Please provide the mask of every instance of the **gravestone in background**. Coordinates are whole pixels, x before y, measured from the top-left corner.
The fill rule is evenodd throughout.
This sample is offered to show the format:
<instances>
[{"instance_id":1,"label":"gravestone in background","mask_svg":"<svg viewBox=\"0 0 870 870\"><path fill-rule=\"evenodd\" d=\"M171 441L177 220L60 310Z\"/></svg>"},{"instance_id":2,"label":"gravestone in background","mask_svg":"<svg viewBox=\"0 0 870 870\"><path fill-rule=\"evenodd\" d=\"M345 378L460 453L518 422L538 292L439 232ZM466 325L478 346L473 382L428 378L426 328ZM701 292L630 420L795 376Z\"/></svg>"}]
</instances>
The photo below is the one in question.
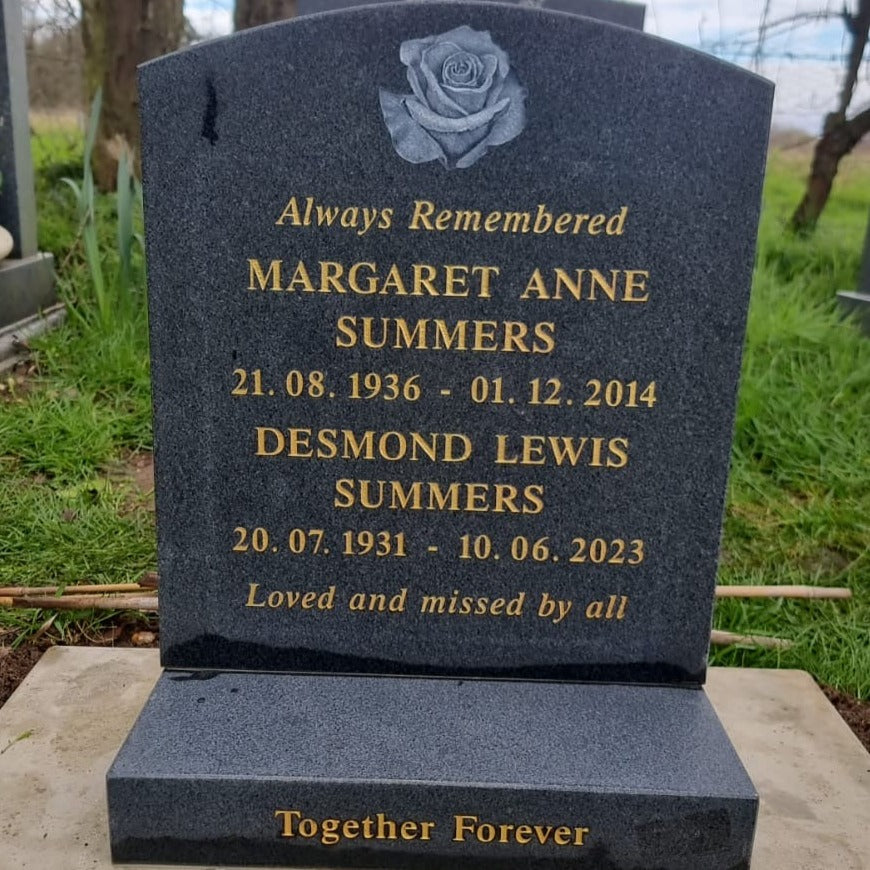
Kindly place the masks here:
<instances>
[{"instance_id":1,"label":"gravestone in background","mask_svg":"<svg viewBox=\"0 0 870 870\"><path fill-rule=\"evenodd\" d=\"M643 31L645 12L644 4L615 0L497 0L522 6L567 12L590 17ZM297 0L297 16L338 10L360 5L370 5L381 2L390 2L390 0ZM409 2L428 2L428 0L409 0Z\"/></svg>"},{"instance_id":2,"label":"gravestone in background","mask_svg":"<svg viewBox=\"0 0 870 870\"><path fill-rule=\"evenodd\" d=\"M870 221L868 223L858 287L857 291L839 291L837 295L843 310L857 316L865 333L870 337Z\"/></svg>"},{"instance_id":3,"label":"gravestone in background","mask_svg":"<svg viewBox=\"0 0 870 870\"><path fill-rule=\"evenodd\" d=\"M703 692L723 502L772 96L770 83L710 57L606 22L507 5L403 3L301 18L193 48L142 67L141 98L154 392L162 657L166 671L108 775L110 826L115 859L384 867L503 866L732 870L749 866L756 796Z\"/></svg>"},{"instance_id":4,"label":"gravestone in background","mask_svg":"<svg viewBox=\"0 0 870 870\"><path fill-rule=\"evenodd\" d=\"M0 261L0 352L4 346L4 336L27 326L37 312L56 302L53 279L53 257L37 251L36 217L29 129L26 66L20 4L17 0L2 0L0 7L0 175L0 224L12 234L13 242L11 258Z\"/></svg>"}]
</instances>

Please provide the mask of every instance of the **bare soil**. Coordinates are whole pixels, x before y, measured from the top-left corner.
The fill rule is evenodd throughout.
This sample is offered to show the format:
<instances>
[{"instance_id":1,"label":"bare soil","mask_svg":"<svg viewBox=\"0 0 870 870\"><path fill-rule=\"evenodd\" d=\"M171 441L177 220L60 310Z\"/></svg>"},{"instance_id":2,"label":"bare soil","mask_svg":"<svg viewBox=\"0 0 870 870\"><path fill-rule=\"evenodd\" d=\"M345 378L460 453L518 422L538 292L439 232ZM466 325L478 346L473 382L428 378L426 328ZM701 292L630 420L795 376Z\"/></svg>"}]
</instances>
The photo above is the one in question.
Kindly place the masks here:
<instances>
[{"instance_id":1,"label":"bare soil","mask_svg":"<svg viewBox=\"0 0 870 870\"><path fill-rule=\"evenodd\" d=\"M822 687L825 694L865 748L870 752L870 702L857 699L836 689L828 687Z\"/></svg>"},{"instance_id":2,"label":"bare soil","mask_svg":"<svg viewBox=\"0 0 870 870\"><path fill-rule=\"evenodd\" d=\"M85 636L84 634L75 637L73 646L102 646L156 648L159 644L159 636L156 617L149 618L143 615L139 618L125 615L118 618L117 623L103 626L98 635ZM46 649L57 644L57 639L45 636L37 642L26 643L17 648L0 646L0 708L37 663Z\"/></svg>"},{"instance_id":3,"label":"bare soil","mask_svg":"<svg viewBox=\"0 0 870 870\"><path fill-rule=\"evenodd\" d=\"M8 698L39 660L44 649L33 646L23 646L17 649L0 648L0 706L2 706Z\"/></svg>"}]
</instances>

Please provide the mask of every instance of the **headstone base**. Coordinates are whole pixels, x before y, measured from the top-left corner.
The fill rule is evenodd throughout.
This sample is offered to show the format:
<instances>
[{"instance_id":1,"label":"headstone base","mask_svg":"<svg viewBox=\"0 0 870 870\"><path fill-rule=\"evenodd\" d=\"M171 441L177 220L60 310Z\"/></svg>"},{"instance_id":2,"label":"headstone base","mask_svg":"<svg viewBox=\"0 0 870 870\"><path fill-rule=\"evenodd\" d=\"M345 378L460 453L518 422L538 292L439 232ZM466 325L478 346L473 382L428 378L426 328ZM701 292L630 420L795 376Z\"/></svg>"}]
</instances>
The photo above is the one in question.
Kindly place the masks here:
<instances>
[{"instance_id":1,"label":"headstone base","mask_svg":"<svg viewBox=\"0 0 870 870\"><path fill-rule=\"evenodd\" d=\"M48 330L56 327L66 319L67 309L65 303L57 303L29 317L21 319L7 326L0 326L0 373L12 368L20 361L28 358L30 351L28 343L30 339L42 334Z\"/></svg>"},{"instance_id":2,"label":"headstone base","mask_svg":"<svg viewBox=\"0 0 870 870\"><path fill-rule=\"evenodd\" d=\"M702 689L467 680L166 671L108 773L108 800L112 853L114 861L253 865L439 868L539 868L587 867L599 870L733 870L748 869L757 808L756 793Z\"/></svg>"},{"instance_id":3,"label":"headstone base","mask_svg":"<svg viewBox=\"0 0 870 870\"><path fill-rule=\"evenodd\" d=\"M51 254L39 253L22 259L10 259L0 262L0 327L16 323L57 302L54 281L54 259Z\"/></svg>"}]
</instances>

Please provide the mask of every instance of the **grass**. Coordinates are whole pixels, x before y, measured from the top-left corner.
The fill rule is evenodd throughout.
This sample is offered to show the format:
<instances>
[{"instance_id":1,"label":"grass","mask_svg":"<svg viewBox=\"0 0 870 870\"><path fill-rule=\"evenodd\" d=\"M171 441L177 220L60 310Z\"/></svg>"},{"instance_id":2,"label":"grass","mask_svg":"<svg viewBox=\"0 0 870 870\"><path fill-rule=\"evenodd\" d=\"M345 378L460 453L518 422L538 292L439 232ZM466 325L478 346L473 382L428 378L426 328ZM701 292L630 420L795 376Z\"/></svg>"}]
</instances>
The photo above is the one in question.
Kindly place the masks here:
<instances>
[{"instance_id":1,"label":"grass","mask_svg":"<svg viewBox=\"0 0 870 870\"><path fill-rule=\"evenodd\" d=\"M733 451L719 583L849 585L855 594L852 602L724 600L717 603L715 626L738 632L768 634L794 641L790 650L771 651L740 647L713 650L713 664L803 668L823 682L864 698L870 697L870 442L870 343L836 310L835 290L855 287L870 197L870 160L854 158L845 165L832 200L813 238L798 241L783 233L784 222L800 196L808 154L774 153L769 166ZM130 454L151 449L147 331L140 248L133 243L123 299L106 314L118 292L117 199L97 194L90 203L105 288L103 316L95 316L91 262L80 244L81 204L62 178L80 176L84 138L67 127L40 130L34 140L41 246L62 262L61 289L75 315L63 328L37 341L38 376L0 394L0 585L135 580L156 565L153 516L128 479L109 472ZM0 632L24 640L44 622L44 613L0 611ZM65 635L94 628L106 616L59 614L54 627Z\"/></svg>"},{"instance_id":2,"label":"grass","mask_svg":"<svg viewBox=\"0 0 870 870\"><path fill-rule=\"evenodd\" d=\"M86 176L71 186L62 180L81 176L86 146L82 135L68 125L41 130L33 139L41 249L53 252L59 267L59 289L71 312L64 326L34 342L38 367L37 376L5 381L0 403L0 586L54 584L63 585L87 578L95 582L135 581L156 564L153 516L128 476L109 473L126 455L152 449L147 322L141 247L130 242L130 263L119 257L118 227L132 240L142 221L135 202L119 203L117 196L90 193ZM0 612L0 639L5 630L20 642L41 625L45 615L27 611ZM65 638L88 633L107 617L74 612L59 614L53 627ZM93 274L102 276L103 300L98 299Z\"/></svg>"},{"instance_id":3,"label":"grass","mask_svg":"<svg viewBox=\"0 0 870 870\"><path fill-rule=\"evenodd\" d=\"M849 585L854 595L852 602L722 600L716 605L716 627L788 638L795 644L790 650L772 651L735 647L713 651L713 664L805 668L821 681L865 698L870 697L870 442L866 429L870 414L870 344L837 310L834 291L855 288L870 197L870 165L854 160L848 164L813 238L797 240L783 233L783 225L801 193L801 165L788 155L773 155L769 165L737 416L719 583Z\"/></svg>"}]
</instances>

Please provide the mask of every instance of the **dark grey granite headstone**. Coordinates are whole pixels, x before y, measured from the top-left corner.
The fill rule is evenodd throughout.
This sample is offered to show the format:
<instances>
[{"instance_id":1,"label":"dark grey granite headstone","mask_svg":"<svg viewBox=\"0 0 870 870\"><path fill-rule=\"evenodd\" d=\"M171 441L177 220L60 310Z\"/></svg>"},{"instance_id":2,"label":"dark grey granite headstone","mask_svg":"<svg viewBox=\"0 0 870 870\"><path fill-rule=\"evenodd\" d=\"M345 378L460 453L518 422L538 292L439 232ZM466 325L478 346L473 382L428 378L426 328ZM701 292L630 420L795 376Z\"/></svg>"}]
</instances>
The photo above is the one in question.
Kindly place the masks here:
<instances>
[{"instance_id":1,"label":"dark grey granite headstone","mask_svg":"<svg viewBox=\"0 0 870 870\"><path fill-rule=\"evenodd\" d=\"M116 860L343 866L587 868L597 870L746 870L757 803L753 789L703 695L721 516L772 93L770 83L699 53L590 18L496 4L400 3L306 17L206 44L142 67L141 96L154 391L162 651L166 672L108 775L110 828ZM558 680L625 682L599 686Z\"/></svg>"},{"instance_id":2,"label":"dark grey granite headstone","mask_svg":"<svg viewBox=\"0 0 870 870\"><path fill-rule=\"evenodd\" d=\"M643 30L645 14L645 7L642 3L626 2L619 0L495 0L495 2L505 2L526 7L561 11L585 16L639 30ZM339 10L364 5L372 5L391 0L297 0L297 16ZM428 2L428 0L408 0L408 2Z\"/></svg>"},{"instance_id":3,"label":"dark grey granite headstone","mask_svg":"<svg viewBox=\"0 0 870 870\"><path fill-rule=\"evenodd\" d=\"M38 253L34 186L28 114L27 77L20 3L16 0L1 0L0 5L0 177L0 225L11 233L13 240L12 258L0 262L0 329L19 322L55 301L52 256Z\"/></svg>"},{"instance_id":4,"label":"dark grey granite headstone","mask_svg":"<svg viewBox=\"0 0 870 870\"><path fill-rule=\"evenodd\" d=\"M725 485L771 100L770 83L709 56L630 30L583 18L501 5L423 4L372 7L278 24L200 46L142 67L141 92L153 362L163 663L170 667L559 678L701 684L705 670ZM493 67L489 105L466 121L441 115L424 66L474 38ZM407 63L428 106L412 93Z\"/></svg>"}]
</instances>

